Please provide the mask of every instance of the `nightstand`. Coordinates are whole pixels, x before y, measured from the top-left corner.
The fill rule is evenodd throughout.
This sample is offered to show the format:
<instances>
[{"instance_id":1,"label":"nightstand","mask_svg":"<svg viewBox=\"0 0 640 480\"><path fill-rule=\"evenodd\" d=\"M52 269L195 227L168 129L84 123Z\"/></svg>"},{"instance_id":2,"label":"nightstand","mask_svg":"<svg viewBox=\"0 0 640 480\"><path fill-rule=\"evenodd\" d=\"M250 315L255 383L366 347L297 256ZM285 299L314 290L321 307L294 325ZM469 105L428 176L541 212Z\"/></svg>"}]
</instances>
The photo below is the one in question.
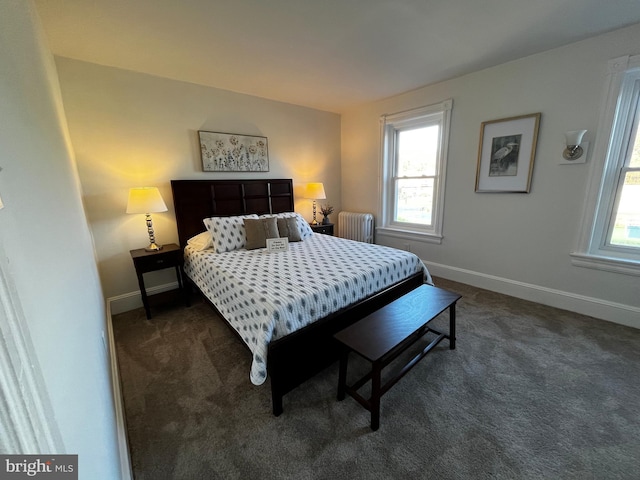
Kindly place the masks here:
<instances>
[{"instance_id":1,"label":"nightstand","mask_svg":"<svg viewBox=\"0 0 640 480\"><path fill-rule=\"evenodd\" d=\"M324 234L329 235L334 235L334 224L322 224L312 225L310 224L311 229L316 233Z\"/></svg>"},{"instance_id":2,"label":"nightstand","mask_svg":"<svg viewBox=\"0 0 640 480\"><path fill-rule=\"evenodd\" d=\"M183 255L182 249L176 244L168 244L158 251L147 251L143 248L130 251L131 256L134 264L139 285L143 304L145 309L147 318L151 319L149 300L145 288L143 274L154 271L175 267L180 293L181 291L186 306L189 306L189 298L183 283L182 275Z\"/></svg>"}]
</instances>

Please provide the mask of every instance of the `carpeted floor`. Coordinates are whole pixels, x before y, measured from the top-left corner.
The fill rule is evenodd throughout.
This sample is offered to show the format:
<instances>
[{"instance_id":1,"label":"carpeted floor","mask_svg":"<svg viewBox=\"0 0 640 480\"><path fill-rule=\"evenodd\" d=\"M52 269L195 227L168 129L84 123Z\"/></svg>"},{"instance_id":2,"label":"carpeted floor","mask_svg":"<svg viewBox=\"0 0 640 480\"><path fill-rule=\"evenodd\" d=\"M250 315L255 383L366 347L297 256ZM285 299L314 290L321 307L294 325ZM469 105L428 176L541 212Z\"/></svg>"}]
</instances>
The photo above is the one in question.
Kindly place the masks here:
<instances>
[{"instance_id":1,"label":"carpeted floor","mask_svg":"<svg viewBox=\"0 0 640 480\"><path fill-rule=\"evenodd\" d=\"M494 479L640 479L640 331L437 278L436 285L464 295L457 308L457 350L449 350L446 339L382 398L381 425L377 433L369 429L369 413L351 398L336 402L337 363L284 398L284 415L272 417L269 385L253 386L249 379L250 354L208 305L199 301L189 308L179 306L155 308L153 320L146 320L143 308L113 317L133 469L136 480L186 479ZM447 313L434 321L439 329L448 330ZM352 373L366 366L360 362Z\"/></svg>"}]
</instances>

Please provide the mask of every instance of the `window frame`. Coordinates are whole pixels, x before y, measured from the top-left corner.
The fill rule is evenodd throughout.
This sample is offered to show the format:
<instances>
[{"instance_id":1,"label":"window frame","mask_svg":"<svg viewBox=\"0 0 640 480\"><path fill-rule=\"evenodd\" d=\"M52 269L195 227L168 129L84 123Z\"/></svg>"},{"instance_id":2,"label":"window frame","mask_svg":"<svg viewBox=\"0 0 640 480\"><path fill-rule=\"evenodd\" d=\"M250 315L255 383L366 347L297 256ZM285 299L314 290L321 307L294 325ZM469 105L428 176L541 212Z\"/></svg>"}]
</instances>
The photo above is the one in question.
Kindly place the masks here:
<instances>
[{"instance_id":1,"label":"window frame","mask_svg":"<svg viewBox=\"0 0 640 480\"><path fill-rule=\"evenodd\" d=\"M637 248L609 244L609 238L622 186L620 176L630 167L626 165L630 139L639 120L640 114L638 107L640 100L640 55L620 57L609 62L609 72L605 89L605 97L597 132L598 141L592 155L591 175L584 208L577 247L571 254L573 265L637 276L640 276L640 252Z\"/></svg>"},{"instance_id":2,"label":"window frame","mask_svg":"<svg viewBox=\"0 0 640 480\"><path fill-rule=\"evenodd\" d=\"M442 102L392 114L385 114L380 117L381 153L380 199L379 212L381 224L375 231L384 235L401 238L409 238L434 243L441 243L443 237L442 233L447 160L452 104L452 98ZM432 219L431 226L395 221L396 204L395 200L396 184L399 178L396 174L397 164L397 146L396 141L398 133L405 130L436 125L440 125L439 140L439 148L435 174L426 176L434 178L434 191L433 198Z\"/></svg>"}]
</instances>

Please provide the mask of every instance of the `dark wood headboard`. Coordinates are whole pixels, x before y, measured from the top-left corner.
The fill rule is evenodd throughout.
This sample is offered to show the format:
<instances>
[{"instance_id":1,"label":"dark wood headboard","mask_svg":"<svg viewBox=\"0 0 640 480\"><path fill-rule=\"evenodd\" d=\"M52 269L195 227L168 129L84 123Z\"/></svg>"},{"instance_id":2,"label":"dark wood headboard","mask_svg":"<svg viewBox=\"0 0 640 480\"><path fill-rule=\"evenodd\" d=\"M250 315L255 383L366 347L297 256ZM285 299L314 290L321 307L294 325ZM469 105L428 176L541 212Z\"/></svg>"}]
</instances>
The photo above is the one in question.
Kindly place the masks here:
<instances>
[{"instance_id":1,"label":"dark wood headboard","mask_svg":"<svg viewBox=\"0 0 640 480\"><path fill-rule=\"evenodd\" d=\"M230 216L254 213L261 214L276 213L294 211L293 179L261 179L257 180L171 180L179 240L181 247L186 246L188 239L206 230L202 220L209 217L218 216Z\"/></svg>"}]
</instances>

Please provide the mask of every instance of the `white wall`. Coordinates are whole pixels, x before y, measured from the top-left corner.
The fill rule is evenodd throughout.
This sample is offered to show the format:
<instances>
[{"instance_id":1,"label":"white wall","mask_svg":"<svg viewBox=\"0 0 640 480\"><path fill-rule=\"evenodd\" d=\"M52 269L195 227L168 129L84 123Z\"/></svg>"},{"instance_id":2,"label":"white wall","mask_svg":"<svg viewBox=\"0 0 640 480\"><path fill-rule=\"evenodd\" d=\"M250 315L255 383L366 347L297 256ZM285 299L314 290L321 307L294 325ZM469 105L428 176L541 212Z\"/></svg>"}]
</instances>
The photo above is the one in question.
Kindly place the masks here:
<instances>
[{"instance_id":1,"label":"white wall","mask_svg":"<svg viewBox=\"0 0 640 480\"><path fill-rule=\"evenodd\" d=\"M0 195L5 206L0 212L0 238L13 281L37 358L32 361L40 366L54 415L50 422L58 427L67 453L78 454L81 478L106 479L119 478L119 464L115 434L113 398L110 388L108 359L102 338L106 323L106 314L96 266L91 238L83 210L77 173L69 141L53 59L45 45L42 30L32 1L0 0L0 150Z\"/></svg>"},{"instance_id":2,"label":"white wall","mask_svg":"<svg viewBox=\"0 0 640 480\"><path fill-rule=\"evenodd\" d=\"M340 208L340 115L226 91L64 58L56 58L67 119L76 156L88 219L94 236L103 288L107 297L118 297L139 290L129 250L149 244L143 215L125 215L128 188L138 186L159 186L170 212L153 215L156 238L159 243L178 242L170 183L171 179L224 178L293 178L296 195L296 209L310 220L312 204L301 196L301 190L307 182L324 181L328 202ZM197 134L199 130L267 136L271 170L267 173L203 173ZM169 270L146 275L147 287L175 281L174 274Z\"/></svg>"},{"instance_id":3,"label":"white wall","mask_svg":"<svg viewBox=\"0 0 640 480\"><path fill-rule=\"evenodd\" d=\"M640 53L640 25L628 28L471 74L357 108L342 115L342 205L345 210L378 211L379 147L379 115L432 104L452 97L453 105L444 217L444 239L441 245L410 242L379 236L377 242L401 247L406 244L430 265L435 274L492 289L640 327L640 277L605 272L573 266L569 254L575 247L591 162L575 165L559 165L565 130L588 129L588 141L606 141L595 137L608 60L622 55ZM542 113L531 192L527 194L491 194L474 192L480 126L481 122L536 112Z\"/></svg>"}]
</instances>

